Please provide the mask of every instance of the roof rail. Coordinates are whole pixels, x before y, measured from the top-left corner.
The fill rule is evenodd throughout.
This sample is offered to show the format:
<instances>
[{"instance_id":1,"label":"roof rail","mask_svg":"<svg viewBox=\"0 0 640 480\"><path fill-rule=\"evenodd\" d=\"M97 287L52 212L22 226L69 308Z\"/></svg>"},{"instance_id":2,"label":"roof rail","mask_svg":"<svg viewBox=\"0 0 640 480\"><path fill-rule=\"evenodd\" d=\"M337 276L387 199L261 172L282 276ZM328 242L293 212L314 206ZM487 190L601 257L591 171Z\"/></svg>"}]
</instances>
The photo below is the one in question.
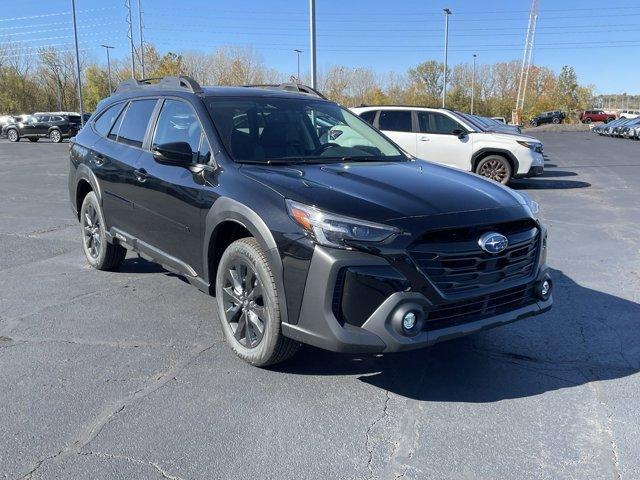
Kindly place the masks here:
<instances>
[{"instance_id":1,"label":"roof rail","mask_svg":"<svg viewBox=\"0 0 640 480\"><path fill-rule=\"evenodd\" d=\"M261 88L275 90L280 90L296 92L303 93L310 95L316 96L326 100L326 97L316 90L309 86L303 84L297 83L283 83L279 84L260 84L244 85L244 87L251 88Z\"/></svg>"},{"instance_id":2,"label":"roof rail","mask_svg":"<svg viewBox=\"0 0 640 480\"><path fill-rule=\"evenodd\" d=\"M189 76L180 75L182 76L170 76L155 78L148 78L139 80L135 79L129 79L122 82L117 86L115 93L121 93L146 88L155 88L170 89L174 90L179 89L185 89L193 93L202 93L203 91L199 83ZM152 81L157 81L157 83L152 83Z\"/></svg>"}]
</instances>

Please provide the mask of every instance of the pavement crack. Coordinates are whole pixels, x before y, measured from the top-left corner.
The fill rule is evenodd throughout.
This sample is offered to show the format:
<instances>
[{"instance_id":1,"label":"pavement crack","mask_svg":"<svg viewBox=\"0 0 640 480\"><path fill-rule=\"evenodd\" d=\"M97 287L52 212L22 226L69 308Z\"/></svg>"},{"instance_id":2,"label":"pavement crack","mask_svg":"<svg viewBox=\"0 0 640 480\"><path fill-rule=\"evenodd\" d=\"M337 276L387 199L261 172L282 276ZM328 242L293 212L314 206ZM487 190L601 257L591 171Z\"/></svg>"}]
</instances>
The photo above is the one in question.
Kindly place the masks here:
<instances>
[{"instance_id":1,"label":"pavement crack","mask_svg":"<svg viewBox=\"0 0 640 480\"><path fill-rule=\"evenodd\" d=\"M124 455L118 455L112 454L93 451L87 451L85 452L78 452L79 455L92 456L114 460L123 460L132 463L145 466L149 466L155 469L161 476L163 478L171 480L184 480L184 478L180 476L174 475L162 468L159 464L155 462L142 460Z\"/></svg>"},{"instance_id":2,"label":"pavement crack","mask_svg":"<svg viewBox=\"0 0 640 480\"><path fill-rule=\"evenodd\" d=\"M373 472L373 451L372 438L371 433L375 426L383 420L389 415L388 411L390 399L390 394L389 390L385 390L385 399L381 415L380 415L371 423L367 429L365 437L365 445L368 453L367 466L369 472L368 479L372 479L374 475Z\"/></svg>"},{"instance_id":3,"label":"pavement crack","mask_svg":"<svg viewBox=\"0 0 640 480\"><path fill-rule=\"evenodd\" d=\"M201 355L215 346L217 342L214 342L209 345L192 350L188 356L168 369L163 373L158 375L154 381L145 387L137 390L125 397L113 403L102 411L99 415L80 432L72 442L57 453L38 460L31 470L26 474L19 478L31 478L31 475L49 461L56 459L65 459L72 455L81 453L82 449L90 443L97 437L107 424L128 407L158 390L178 375L187 367ZM180 477L168 477L167 478L178 478Z\"/></svg>"},{"instance_id":4,"label":"pavement crack","mask_svg":"<svg viewBox=\"0 0 640 480\"><path fill-rule=\"evenodd\" d=\"M615 439L612 427L613 415L606 401L606 398L598 382L590 382L588 385L592 390L597 400L603 411L606 420L604 423L596 420L604 437L605 443L608 443L610 449L613 473L613 478L616 480L621 480L622 477L620 469L618 444ZM594 371L590 371L593 378L598 378Z\"/></svg>"}]
</instances>

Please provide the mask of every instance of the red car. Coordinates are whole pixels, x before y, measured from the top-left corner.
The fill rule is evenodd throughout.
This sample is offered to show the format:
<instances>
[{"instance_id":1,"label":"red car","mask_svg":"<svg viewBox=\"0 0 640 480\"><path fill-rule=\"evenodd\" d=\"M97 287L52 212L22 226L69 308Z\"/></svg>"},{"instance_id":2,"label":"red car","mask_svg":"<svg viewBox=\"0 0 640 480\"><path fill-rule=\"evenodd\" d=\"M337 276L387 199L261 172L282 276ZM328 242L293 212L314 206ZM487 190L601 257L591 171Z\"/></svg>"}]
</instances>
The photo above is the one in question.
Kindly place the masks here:
<instances>
[{"instance_id":1,"label":"red car","mask_svg":"<svg viewBox=\"0 0 640 480\"><path fill-rule=\"evenodd\" d=\"M581 122L584 123L601 122L608 123L608 122L616 119L616 115L606 113L602 110L589 110L581 113L580 118Z\"/></svg>"}]
</instances>

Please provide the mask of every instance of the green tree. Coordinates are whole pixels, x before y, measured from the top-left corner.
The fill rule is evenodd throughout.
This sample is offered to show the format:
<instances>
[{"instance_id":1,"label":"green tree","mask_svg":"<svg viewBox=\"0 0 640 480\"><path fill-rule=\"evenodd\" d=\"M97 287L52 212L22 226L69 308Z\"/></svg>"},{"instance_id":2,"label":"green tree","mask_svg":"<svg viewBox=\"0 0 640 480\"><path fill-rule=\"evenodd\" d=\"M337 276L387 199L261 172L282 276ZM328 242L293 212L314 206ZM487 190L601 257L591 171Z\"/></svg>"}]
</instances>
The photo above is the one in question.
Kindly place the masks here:
<instances>
[{"instance_id":1,"label":"green tree","mask_svg":"<svg viewBox=\"0 0 640 480\"><path fill-rule=\"evenodd\" d=\"M93 111L96 107L99 101L109 95L108 84L108 73L96 65L90 65L85 71L85 84L83 90L83 94L84 108L88 111Z\"/></svg>"}]
</instances>

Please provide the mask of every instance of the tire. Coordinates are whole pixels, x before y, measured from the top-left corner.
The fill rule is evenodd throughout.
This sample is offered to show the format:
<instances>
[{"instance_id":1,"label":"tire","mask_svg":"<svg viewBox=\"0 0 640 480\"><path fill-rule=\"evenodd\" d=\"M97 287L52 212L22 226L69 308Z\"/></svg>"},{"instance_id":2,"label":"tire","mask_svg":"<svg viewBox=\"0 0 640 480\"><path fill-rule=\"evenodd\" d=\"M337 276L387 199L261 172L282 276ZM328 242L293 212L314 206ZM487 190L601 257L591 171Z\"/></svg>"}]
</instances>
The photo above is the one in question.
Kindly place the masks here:
<instances>
[{"instance_id":1,"label":"tire","mask_svg":"<svg viewBox=\"0 0 640 480\"><path fill-rule=\"evenodd\" d=\"M537 121L533 120L531 120L530 123L531 127L537 127L538 125Z\"/></svg>"},{"instance_id":2,"label":"tire","mask_svg":"<svg viewBox=\"0 0 640 480\"><path fill-rule=\"evenodd\" d=\"M108 242L106 237L104 217L96 195L92 190L85 197L80 210L80 220L83 243L83 249L86 257L90 265L99 270L113 270L118 268L124 260L126 255L126 249L122 246L113 244Z\"/></svg>"},{"instance_id":3,"label":"tire","mask_svg":"<svg viewBox=\"0 0 640 480\"><path fill-rule=\"evenodd\" d=\"M560 123L560 119L558 117L554 117L552 120L553 125L554 124L558 124Z\"/></svg>"},{"instance_id":4,"label":"tire","mask_svg":"<svg viewBox=\"0 0 640 480\"><path fill-rule=\"evenodd\" d=\"M476 173L481 176L500 183L504 185L508 184L512 177L513 171L510 162L505 157L498 155L488 155L488 156L479 161L476 167Z\"/></svg>"},{"instance_id":5,"label":"tire","mask_svg":"<svg viewBox=\"0 0 640 480\"><path fill-rule=\"evenodd\" d=\"M20 139L20 137L17 130L13 128L7 131L7 138L12 142L18 142Z\"/></svg>"},{"instance_id":6,"label":"tire","mask_svg":"<svg viewBox=\"0 0 640 480\"><path fill-rule=\"evenodd\" d=\"M59 130L54 129L49 132L49 138L51 142L56 143L60 143L62 140L62 136Z\"/></svg>"},{"instance_id":7,"label":"tire","mask_svg":"<svg viewBox=\"0 0 640 480\"><path fill-rule=\"evenodd\" d=\"M35 143L39 141L39 138L35 137L29 137L28 139L30 142Z\"/></svg>"},{"instance_id":8,"label":"tire","mask_svg":"<svg viewBox=\"0 0 640 480\"><path fill-rule=\"evenodd\" d=\"M590 118L586 118L584 122L584 123L589 124L591 124L592 123L592 119Z\"/></svg>"},{"instance_id":9,"label":"tire","mask_svg":"<svg viewBox=\"0 0 640 480\"><path fill-rule=\"evenodd\" d=\"M255 366L262 367L282 362L294 355L299 347L298 342L283 336L281 329L281 319L274 276L266 256L255 238L249 237L234 241L223 253L216 274L216 296L217 310L226 341L238 357Z\"/></svg>"}]
</instances>

